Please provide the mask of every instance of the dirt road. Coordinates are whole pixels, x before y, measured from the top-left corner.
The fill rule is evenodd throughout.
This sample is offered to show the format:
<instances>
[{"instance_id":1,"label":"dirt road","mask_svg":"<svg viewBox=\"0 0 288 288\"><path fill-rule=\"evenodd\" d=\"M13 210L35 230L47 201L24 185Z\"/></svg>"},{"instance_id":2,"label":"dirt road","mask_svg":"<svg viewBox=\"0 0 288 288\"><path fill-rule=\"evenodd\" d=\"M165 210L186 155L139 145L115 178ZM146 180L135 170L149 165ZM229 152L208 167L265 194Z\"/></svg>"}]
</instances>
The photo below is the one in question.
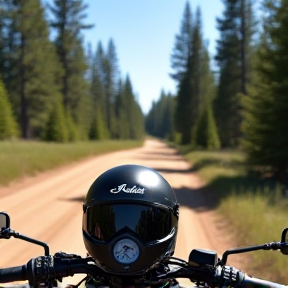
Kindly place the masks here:
<instances>
[{"instance_id":1,"label":"dirt road","mask_svg":"<svg viewBox=\"0 0 288 288\"><path fill-rule=\"evenodd\" d=\"M48 172L32 178L26 179L7 188L0 188L0 211L5 211L11 216L11 228L25 235L48 243L50 247L50 253L53 254L58 251L62 251L85 255L85 250L82 240L81 224L82 218L82 201L89 187L97 176L106 170L114 166L124 164L139 164L151 167L157 170L165 177L175 190L178 199L180 203L180 220L177 244L175 256L186 260L192 248L207 248L222 253L225 248L229 248L230 240L222 235L222 223L206 206L205 195L200 193L203 184L197 176L191 171L188 163L172 149L157 140L148 140L143 147L127 151L116 152L93 158ZM28 259L43 254L43 248L12 238L8 240L0 240L0 267L25 264Z\"/></svg>"}]
</instances>

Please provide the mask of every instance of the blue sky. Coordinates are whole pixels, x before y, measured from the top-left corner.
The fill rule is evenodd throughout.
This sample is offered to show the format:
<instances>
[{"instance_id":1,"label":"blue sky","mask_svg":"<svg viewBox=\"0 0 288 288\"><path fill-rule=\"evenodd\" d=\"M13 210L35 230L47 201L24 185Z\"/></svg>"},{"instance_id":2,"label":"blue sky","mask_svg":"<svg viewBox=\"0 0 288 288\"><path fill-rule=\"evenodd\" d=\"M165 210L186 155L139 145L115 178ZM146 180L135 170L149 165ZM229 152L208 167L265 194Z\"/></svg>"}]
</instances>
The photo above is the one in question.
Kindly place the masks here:
<instances>
[{"instance_id":1,"label":"blue sky","mask_svg":"<svg viewBox=\"0 0 288 288\"><path fill-rule=\"evenodd\" d=\"M94 52L98 43L100 40L106 49L109 38L112 38L115 44L118 57L120 70L122 78L129 74L137 99L141 106L143 112L147 113L151 107L152 101L158 99L163 88L167 92L175 93L175 83L168 74L172 71L170 67L170 58L175 42L175 35L179 33L186 0L85 0L89 7L86 11L88 17L84 22L95 25L93 29L84 31L85 42L91 42ZM221 0L190 0L190 6L194 12L197 6L201 6L203 23L203 34L205 39L209 39L209 50L212 56L215 52L215 42L219 35L216 25L216 17L222 17L223 5Z\"/></svg>"}]
</instances>

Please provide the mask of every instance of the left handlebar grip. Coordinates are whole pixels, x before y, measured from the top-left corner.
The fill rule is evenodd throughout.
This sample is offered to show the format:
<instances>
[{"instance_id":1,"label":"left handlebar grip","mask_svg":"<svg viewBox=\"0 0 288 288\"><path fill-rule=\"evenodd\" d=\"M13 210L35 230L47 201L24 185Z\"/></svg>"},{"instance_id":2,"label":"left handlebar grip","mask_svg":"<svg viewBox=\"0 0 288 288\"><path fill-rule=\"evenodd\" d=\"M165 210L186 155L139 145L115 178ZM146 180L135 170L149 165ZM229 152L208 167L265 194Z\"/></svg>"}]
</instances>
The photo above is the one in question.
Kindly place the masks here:
<instances>
[{"instance_id":1,"label":"left handlebar grip","mask_svg":"<svg viewBox=\"0 0 288 288\"><path fill-rule=\"evenodd\" d=\"M6 268L0 269L0 283L4 283L18 281L27 280L26 265L22 265L24 266L19 266Z\"/></svg>"},{"instance_id":2,"label":"left handlebar grip","mask_svg":"<svg viewBox=\"0 0 288 288\"><path fill-rule=\"evenodd\" d=\"M5 268L0 269L0 283L5 283L19 281L27 280L33 285L41 282L45 282L50 280L51 278L54 279L54 273L53 260L51 256L42 256L35 258L33 258L27 262L27 264L20 266Z\"/></svg>"}]
</instances>

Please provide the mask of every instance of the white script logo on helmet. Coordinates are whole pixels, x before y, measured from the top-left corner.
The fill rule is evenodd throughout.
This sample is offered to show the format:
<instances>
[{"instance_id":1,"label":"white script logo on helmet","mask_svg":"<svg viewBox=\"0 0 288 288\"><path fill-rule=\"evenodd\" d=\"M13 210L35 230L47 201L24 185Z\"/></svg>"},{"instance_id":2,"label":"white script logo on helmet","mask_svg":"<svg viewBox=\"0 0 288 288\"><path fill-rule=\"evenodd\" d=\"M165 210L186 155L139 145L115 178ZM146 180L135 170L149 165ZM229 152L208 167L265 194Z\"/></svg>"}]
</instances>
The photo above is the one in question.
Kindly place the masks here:
<instances>
[{"instance_id":1,"label":"white script logo on helmet","mask_svg":"<svg viewBox=\"0 0 288 288\"><path fill-rule=\"evenodd\" d=\"M130 188L126 188L127 186L127 184L123 184L119 186L117 187L119 188L114 188L110 190L110 192L116 194L122 191L126 193L131 193L144 194L144 190L146 189L142 188L137 188L134 184L134 186Z\"/></svg>"}]
</instances>

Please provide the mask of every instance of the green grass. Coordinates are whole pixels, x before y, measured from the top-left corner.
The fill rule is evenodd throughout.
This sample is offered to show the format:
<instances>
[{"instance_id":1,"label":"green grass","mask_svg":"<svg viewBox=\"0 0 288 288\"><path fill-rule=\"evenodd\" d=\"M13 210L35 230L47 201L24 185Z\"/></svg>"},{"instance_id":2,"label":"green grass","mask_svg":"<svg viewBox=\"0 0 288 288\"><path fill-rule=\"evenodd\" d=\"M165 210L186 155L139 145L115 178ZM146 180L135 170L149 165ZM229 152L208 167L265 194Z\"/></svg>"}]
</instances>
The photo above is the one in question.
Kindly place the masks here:
<instances>
[{"instance_id":1,"label":"green grass","mask_svg":"<svg viewBox=\"0 0 288 288\"><path fill-rule=\"evenodd\" d=\"M108 141L103 141L81 142L63 144L27 141L0 141L0 186L5 185L11 181L27 175L33 175L37 173L87 157L101 154L118 150L129 149L143 145L141 141L114 141L110 140Z\"/></svg>"},{"instance_id":2,"label":"green grass","mask_svg":"<svg viewBox=\"0 0 288 288\"><path fill-rule=\"evenodd\" d=\"M216 195L216 211L229 220L239 246L248 246L261 244L274 241L280 241L281 233L284 227L288 226L288 200L283 196L283 192L281 186L267 179L261 179L258 175L247 172L245 168L244 156L241 152L229 151L214 152L206 151L194 151L185 154L186 159L193 165L192 170L198 173L201 178L205 181L207 185ZM252 273L253 276L281 283L288 283L288 277L286 269L288 258L277 251L256 251L249 254L251 258L247 268L247 272Z\"/></svg>"},{"instance_id":3,"label":"green grass","mask_svg":"<svg viewBox=\"0 0 288 288\"><path fill-rule=\"evenodd\" d=\"M261 191L258 195L247 190L246 193L240 195L234 194L222 201L218 209L218 210L225 218L229 217L231 223L237 236L238 243L242 246L249 246L272 242L273 241L280 241L282 229L287 225L287 209L285 209L281 203L271 205L270 201L271 197L270 193L265 197ZM262 278L281 283L287 283L288 278L286 268L288 259L278 251L265 251L261 250L250 253L251 261L247 268L249 273L256 277Z\"/></svg>"}]
</instances>

